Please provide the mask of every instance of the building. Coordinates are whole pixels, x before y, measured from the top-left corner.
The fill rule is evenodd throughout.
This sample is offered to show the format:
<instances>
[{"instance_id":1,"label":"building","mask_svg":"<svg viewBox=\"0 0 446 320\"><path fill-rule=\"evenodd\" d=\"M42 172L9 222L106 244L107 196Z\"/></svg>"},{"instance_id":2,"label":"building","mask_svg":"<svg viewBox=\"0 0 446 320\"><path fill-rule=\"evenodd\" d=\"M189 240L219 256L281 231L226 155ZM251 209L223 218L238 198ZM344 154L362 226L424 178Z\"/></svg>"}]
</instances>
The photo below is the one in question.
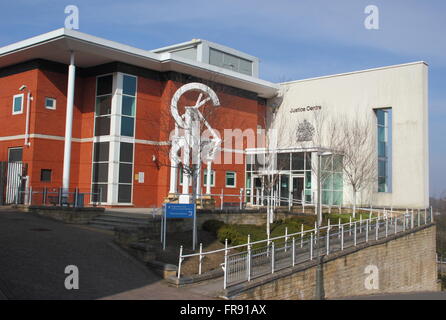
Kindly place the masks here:
<instances>
[{"instance_id":1,"label":"building","mask_svg":"<svg viewBox=\"0 0 446 320\"><path fill-rule=\"evenodd\" d=\"M275 111L268 122L273 129L277 130L280 137L275 148L278 155L277 164L288 160L288 165L279 169L281 187L277 188L278 192L300 200L303 191L307 201L313 201L316 190L316 173L311 168L317 166L317 147L327 147L330 143L326 140L338 130L343 130L335 127L360 120L367 121L369 127L371 147L370 159L376 166L373 179L357 194L357 203L369 206L406 208L411 207L425 208L429 206L429 154L428 131L428 65L423 62L412 63L296 81L281 84L281 98L274 104ZM353 204L352 189L342 165L342 157L333 159L332 175L322 182L322 202L329 205L349 205ZM311 128L324 125L323 121L330 122L334 128L322 128L322 137L299 143L299 129L306 124ZM253 185L260 186L258 171L251 171ZM255 150L248 150L249 155L263 153Z\"/></svg>"},{"instance_id":2,"label":"building","mask_svg":"<svg viewBox=\"0 0 446 320\"><path fill-rule=\"evenodd\" d=\"M231 48L203 40L195 40L151 51L135 48L72 30L60 29L0 48L0 105L3 110L0 117L0 160L7 163L4 198L6 203L16 201L18 190L34 190L33 202L42 202L39 190L53 191L62 188L85 194L85 205L98 200L105 206L159 207L172 190L172 172L179 173L173 179L179 188L186 174L179 168L172 170L169 159L170 139L175 123L170 112L172 97L184 84L201 83L212 89L218 97L220 105L208 117L209 125L223 136L219 155L209 171L202 170L198 189L207 194L212 193L219 206L221 193L226 202L238 202L240 194L249 205L261 205L261 195L265 193L261 172L246 159L264 153L262 148L268 144L266 130L279 128L283 133L273 153L289 159L290 168L274 168L279 179L275 191L285 205L304 196L309 203L315 200L314 172L308 168L314 164L319 146L295 144L295 131L310 113L372 113L375 129L386 130L385 148L392 152L376 158L376 164L387 163L384 174L368 187L367 196L361 197L361 204L373 203L378 206L413 207L426 207L428 202L427 67L423 62L280 84L272 83L259 78L259 59ZM342 183L325 190L325 203L335 205L352 203L342 173L333 169ZM198 92L188 92L179 101L181 108L194 105ZM17 163L26 164L26 173L22 165L17 168ZM381 123L376 119L388 119Z\"/></svg>"}]
</instances>

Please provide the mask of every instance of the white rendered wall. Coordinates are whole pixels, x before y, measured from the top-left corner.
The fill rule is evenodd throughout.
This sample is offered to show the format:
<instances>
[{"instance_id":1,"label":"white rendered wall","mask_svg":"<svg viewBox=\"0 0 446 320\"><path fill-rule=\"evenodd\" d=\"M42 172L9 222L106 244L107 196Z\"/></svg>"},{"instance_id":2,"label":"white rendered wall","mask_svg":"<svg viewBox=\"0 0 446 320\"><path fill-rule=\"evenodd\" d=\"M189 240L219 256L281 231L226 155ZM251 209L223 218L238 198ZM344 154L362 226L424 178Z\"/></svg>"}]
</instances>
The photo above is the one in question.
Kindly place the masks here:
<instances>
[{"instance_id":1,"label":"white rendered wall","mask_svg":"<svg viewBox=\"0 0 446 320\"><path fill-rule=\"evenodd\" d=\"M374 142L376 139L376 119L373 109L391 107L393 111L392 136L392 193L378 193L375 184L358 196L358 203L367 204L372 203L376 206L413 207L426 208L429 204L428 105L428 66L423 62L409 64L362 71L313 79L292 82L282 84L283 94L283 100L279 102L277 112L271 121L270 126L278 130L279 142L279 148L298 147L303 146L296 142L295 130L299 122L306 120L315 122L313 113L318 112L323 113L325 118L351 118L357 115L368 115L373 123ZM322 110L291 113L292 108L307 108L307 106L321 106ZM351 189L344 181L344 204L351 204Z\"/></svg>"}]
</instances>

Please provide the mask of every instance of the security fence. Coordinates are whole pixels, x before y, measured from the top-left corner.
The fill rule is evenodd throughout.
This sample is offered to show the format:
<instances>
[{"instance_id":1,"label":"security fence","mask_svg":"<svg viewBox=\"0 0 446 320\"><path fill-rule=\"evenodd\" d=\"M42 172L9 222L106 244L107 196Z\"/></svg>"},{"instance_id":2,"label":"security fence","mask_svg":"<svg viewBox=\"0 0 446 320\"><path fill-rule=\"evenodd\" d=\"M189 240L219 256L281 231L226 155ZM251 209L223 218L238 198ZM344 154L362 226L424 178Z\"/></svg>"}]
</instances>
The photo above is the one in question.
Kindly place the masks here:
<instances>
[{"instance_id":1,"label":"security fence","mask_svg":"<svg viewBox=\"0 0 446 320\"><path fill-rule=\"evenodd\" d=\"M17 198L17 189L23 190L26 188L27 176L27 164L20 161L14 162L0 162L0 205L19 203L23 203L23 199Z\"/></svg>"},{"instance_id":2,"label":"security fence","mask_svg":"<svg viewBox=\"0 0 446 320\"><path fill-rule=\"evenodd\" d=\"M199 253L183 255L183 246L180 250L178 273L177 278L181 278L181 264L185 258L198 258L199 263L198 274L202 274L202 265L205 257L212 254L224 253L222 267L224 276L223 283L224 288L248 281L308 261L315 259L319 256L326 255L375 240L381 239L433 222L432 208L428 209L416 209L403 211L375 210L371 211L368 217L363 219L361 215L358 220L341 223L340 219L333 225L329 219L327 225L319 227L319 238L316 225L314 229L304 231L302 226L302 232L290 234L285 229L285 235L253 242L248 238L246 244L228 247L226 240L225 249L203 252L201 244Z\"/></svg>"}]
</instances>

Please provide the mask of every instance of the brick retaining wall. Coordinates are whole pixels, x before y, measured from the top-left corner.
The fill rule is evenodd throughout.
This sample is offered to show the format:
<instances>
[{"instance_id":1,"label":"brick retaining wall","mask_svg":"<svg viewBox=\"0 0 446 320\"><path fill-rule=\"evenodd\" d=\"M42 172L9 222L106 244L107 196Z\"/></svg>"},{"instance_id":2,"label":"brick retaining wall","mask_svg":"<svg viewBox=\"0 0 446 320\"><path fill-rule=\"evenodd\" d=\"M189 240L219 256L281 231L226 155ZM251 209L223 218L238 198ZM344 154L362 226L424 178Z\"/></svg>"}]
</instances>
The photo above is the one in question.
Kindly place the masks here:
<instances>
[{"instance_id":1,"label":"brick retaining wall","mask_svg":"<svg viewBox=\"0 0 446 320\"><path fill-rule=\"evenodd\" d=\"M420 291L438 291L437 279L435 229L435 225L428 225L409 232L398 234L392 237L359 245L334 254L327 257L324 263L324 286L326 299L353 296L389 293L402 293ZM311 261L293 268L283 270L269 276L236 286L228 288L225 295L230 299L248 299L252 300L263 299L280 299L289 300L314 299L316 267L315 261ZM365 280L369 275L365 273L365 267L372 265L378 267L379 289L368 290L365 285Z\"/></svg>"}]
</instances>

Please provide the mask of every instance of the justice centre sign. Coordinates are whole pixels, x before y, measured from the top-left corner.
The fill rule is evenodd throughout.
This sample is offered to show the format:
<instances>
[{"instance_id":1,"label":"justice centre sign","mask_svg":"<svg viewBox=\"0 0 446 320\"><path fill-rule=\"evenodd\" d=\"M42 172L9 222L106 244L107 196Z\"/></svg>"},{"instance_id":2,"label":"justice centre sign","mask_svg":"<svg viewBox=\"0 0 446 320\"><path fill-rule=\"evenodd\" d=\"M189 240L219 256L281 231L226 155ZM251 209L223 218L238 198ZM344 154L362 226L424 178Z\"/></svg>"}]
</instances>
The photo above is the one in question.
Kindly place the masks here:
<instances>
[{"instance_id":1,"label":"justice centre sign","mask_svg":"<svg viewBox=\"0 0 446 320\"><path fill-rule=\"evenodd\" d=\"M305 107L291 108L290 113L298 113L310 111L318 111L322 110L322 106L309 106Z\"/></svg>"}]
</instances>

